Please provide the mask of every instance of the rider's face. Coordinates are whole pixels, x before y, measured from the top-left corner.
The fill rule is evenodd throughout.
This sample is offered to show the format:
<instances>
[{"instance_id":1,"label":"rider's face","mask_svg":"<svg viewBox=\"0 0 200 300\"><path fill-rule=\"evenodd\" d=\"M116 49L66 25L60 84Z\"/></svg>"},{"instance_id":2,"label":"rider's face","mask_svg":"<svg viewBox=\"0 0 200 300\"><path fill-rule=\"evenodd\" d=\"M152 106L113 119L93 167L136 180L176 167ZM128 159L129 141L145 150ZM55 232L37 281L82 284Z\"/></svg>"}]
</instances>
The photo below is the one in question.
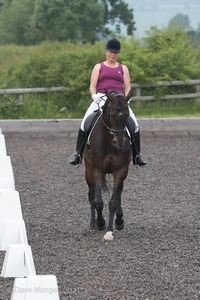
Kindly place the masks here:
<instances>
[{"instance_id":1,"label":"rider's face","mask_svg":"<svg viewBox=\"0 0 200 300\"><path fill-rule=\"evenodd\" d=\"M118 54L120 53L112 51L108 50L107 49L106 54L108 60L116 61L118 57Z\"/></svg>"}]
</instances>

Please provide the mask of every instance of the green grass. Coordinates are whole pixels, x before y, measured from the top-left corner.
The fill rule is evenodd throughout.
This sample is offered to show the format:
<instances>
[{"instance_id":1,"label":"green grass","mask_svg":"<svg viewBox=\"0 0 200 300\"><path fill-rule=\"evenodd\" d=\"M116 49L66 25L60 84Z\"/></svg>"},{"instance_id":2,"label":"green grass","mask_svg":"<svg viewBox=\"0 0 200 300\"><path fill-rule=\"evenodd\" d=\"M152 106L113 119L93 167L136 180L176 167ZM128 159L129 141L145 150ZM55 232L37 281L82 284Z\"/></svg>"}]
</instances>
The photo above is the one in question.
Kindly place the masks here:
<instances>
[{"instance_id":1,"label":"green grass","mask_svg":"<svg viewBox=\"0 0 200 300\"><path fill-rule=\"evenodd\" d=\"M200 117L200 100L188 99L184 99L182 100L167 100L143 101L131 102L131 104L130 105L134 112L137 117L159 118L168 117Z\"/></svg>"},{"instance_id":2,"label":"green grass","mask_svg":"<svg viewBox=\"0 0 200 300\"><path fill-rule=\"evenodd\" d=\"M27 94L22 97L18 95L10 96L11 95L0 96L0 119L42 119L63 118L69 118L70 114L70 110L67 106L64 95L61 95L61 93L48 93L44 95Z\"/></svg>"},{"instance_id":3,"label":"green grass","mask_svg":"<svg viewBox=\"0 0 200 300\"><path fill-rule=\"evenodd\" d=\"M8 95L0 96L0 119L64 119L83 118L86 110L89 105L90 101L80 101L78 106L74 106L62 93L49 93L45 94L25 94L22 99L17 95ZM182 117L200 117L200 100L194 99L185 99L183 100L171 100L139 101L131 101L130 106L138 118L159 118Z\"/></svg>"}]
</instances>

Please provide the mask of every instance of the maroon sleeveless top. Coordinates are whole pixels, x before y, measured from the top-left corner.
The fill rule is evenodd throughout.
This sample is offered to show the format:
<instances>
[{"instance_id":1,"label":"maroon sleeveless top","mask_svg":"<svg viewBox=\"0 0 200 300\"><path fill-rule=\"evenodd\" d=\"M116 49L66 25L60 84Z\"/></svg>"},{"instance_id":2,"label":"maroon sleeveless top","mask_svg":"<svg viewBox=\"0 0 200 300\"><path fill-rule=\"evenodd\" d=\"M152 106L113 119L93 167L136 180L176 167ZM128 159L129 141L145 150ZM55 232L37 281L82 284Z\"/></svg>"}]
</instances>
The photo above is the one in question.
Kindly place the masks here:
<instances>
[{"instance_id":1,"label":"maroon sleeveless top","mask_svg":"<svg viewBox=\"0 0 200 300\"><path fill-rule=\"evenodd\" d=\"M105 89L107 89L109 91L116 91L117 93L124 94L123 83L123 68L121 64L120 64L115 68L111 68L107 66L103 63L101 63L100 71L99 72L99 76L97 84L97 92L105 94Z\"/></svg>"}]
</instances>

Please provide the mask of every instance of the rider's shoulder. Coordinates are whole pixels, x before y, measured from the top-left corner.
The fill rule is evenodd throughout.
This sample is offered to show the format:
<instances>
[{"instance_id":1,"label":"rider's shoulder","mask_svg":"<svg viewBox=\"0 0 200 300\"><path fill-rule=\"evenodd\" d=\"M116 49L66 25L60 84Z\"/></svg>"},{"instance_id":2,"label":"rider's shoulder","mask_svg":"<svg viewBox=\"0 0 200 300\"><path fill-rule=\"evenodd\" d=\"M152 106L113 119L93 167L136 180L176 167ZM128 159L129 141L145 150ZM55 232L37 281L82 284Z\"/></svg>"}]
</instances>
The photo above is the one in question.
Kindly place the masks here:
<instances>
[{"instance_id":1,"label":"rider's shoulder","mask_svg":"<svg viewBox=\"0 0 200 300\"><path fill-rule=\"evenodd\" d=\"M97 63L96 65L95 63L94 70L98 70L99 71L101 67L101 63Z\"/></svg>"},{"instance_id":2,"label":"rider's shoulder","mask_svg":"<svg viewBox=\"0 0 200 300\"><path fill-rule=\"evenodd\" d=\"M102 63L98 63L94 66L97 68L100 68Z\"/></svg>"},{"instance_id":3,"label":"rider's shoulder","mask_svg":"<svg viewBox=\"0 0 200 300\"><path fill-rule=\"evenodd\" d=\"M123 71L125 72L129 72L129 70L127 66L122 64Z\"/></svg>"}]
</instances>

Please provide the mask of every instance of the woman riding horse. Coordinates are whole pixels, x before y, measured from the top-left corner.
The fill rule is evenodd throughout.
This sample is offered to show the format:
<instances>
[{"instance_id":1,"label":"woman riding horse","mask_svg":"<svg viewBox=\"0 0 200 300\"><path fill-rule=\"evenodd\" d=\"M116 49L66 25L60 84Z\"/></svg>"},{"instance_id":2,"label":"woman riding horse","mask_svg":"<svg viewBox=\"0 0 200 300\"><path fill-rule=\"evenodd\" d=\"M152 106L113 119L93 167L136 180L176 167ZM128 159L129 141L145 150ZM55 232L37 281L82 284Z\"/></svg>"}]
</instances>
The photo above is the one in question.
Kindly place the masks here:
<instances>
[{"instance_id":1,"label":"woman riding horse","mask_svg":"<svg viewBox=\"0 0 200 300\"><path fill-rule=\"evenodd\" d=\"M87 135L84 129L84 125L85 121L89 115L96 111L105 104L105 88L109 91L114 91L119 94L127 96L131 88L130 79L130 75L127 66L118 63L117 61L121 48L121 44L117 39L113 38L108 41L106 45L106 59L104 62L96 64L93 69L91 76L90 85L90 91L93 101L87 111L82 121L81 126L78 133L76 152L70 158L68 163L72 165L77 165L81 163L83 154L84 147L87 140ZM143 156L140 152L140 135L139 126L135 116L133 112L129 106L129 112L132 122L129 122L131 139L133 158L133 164L135 165L142 166L147 165L147 162Z\"/></svg>"}]
</instances>

